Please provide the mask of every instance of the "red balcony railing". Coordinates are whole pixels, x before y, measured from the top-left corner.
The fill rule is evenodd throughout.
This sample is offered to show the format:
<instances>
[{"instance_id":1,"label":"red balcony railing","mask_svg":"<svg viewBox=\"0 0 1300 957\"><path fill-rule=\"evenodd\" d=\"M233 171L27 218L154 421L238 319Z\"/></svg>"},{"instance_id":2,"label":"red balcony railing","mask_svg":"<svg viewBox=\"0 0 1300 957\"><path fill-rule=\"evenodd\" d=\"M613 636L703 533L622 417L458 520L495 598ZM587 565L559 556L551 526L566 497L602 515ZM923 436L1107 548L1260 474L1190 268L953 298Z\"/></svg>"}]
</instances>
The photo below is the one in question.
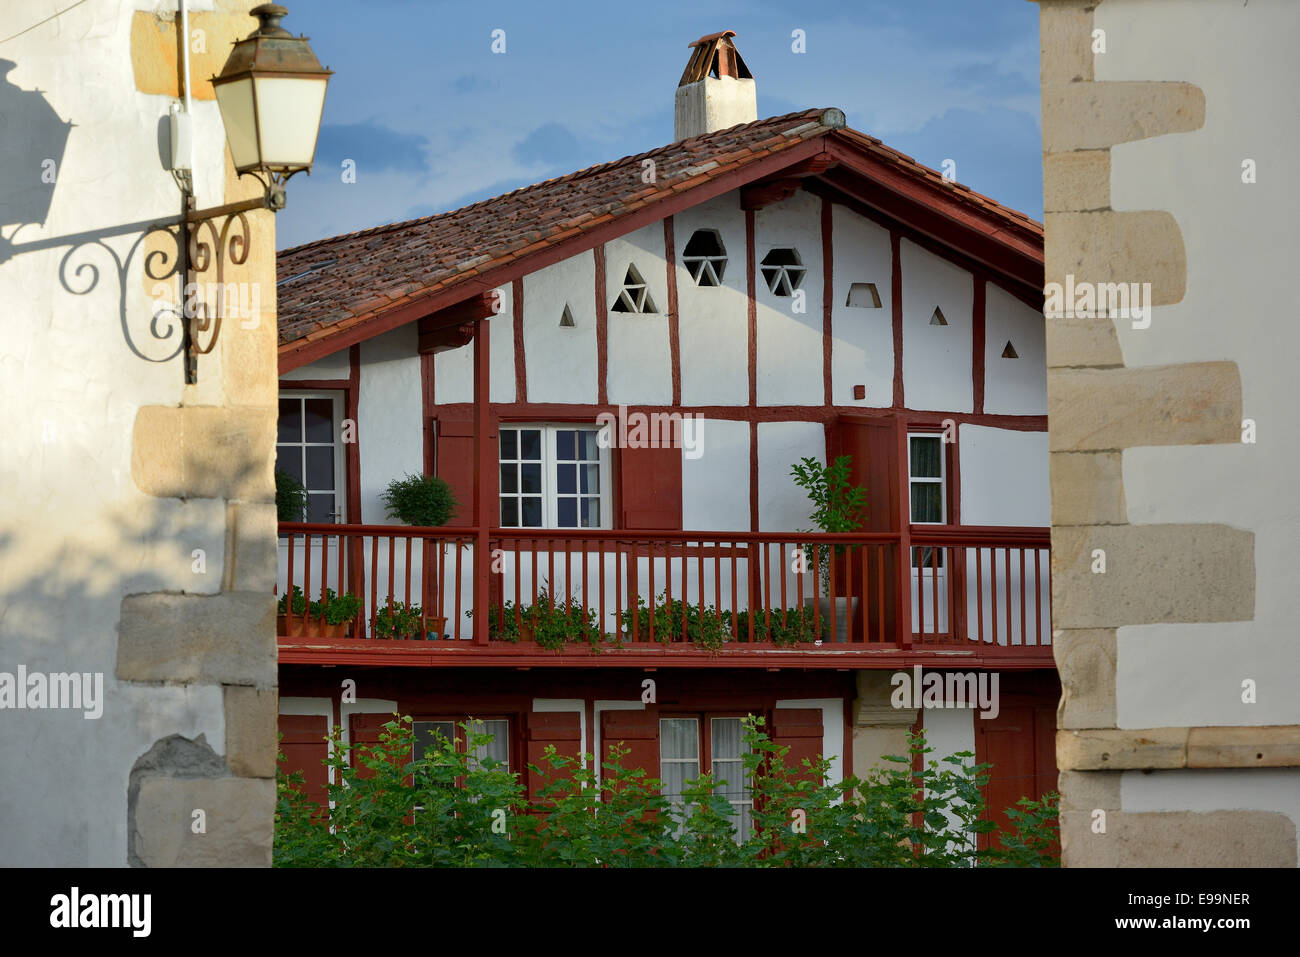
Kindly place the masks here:
<instances>
[{"instance_id":1,"label":"red balcony railing","mask_svg":"<svg viewBox=\"0 0 1300 957\"><path fill-rule=\"evenodd\" d=\"M516 646L525 653L574 644L602 650L804 651L968 650L1050 657L1049 530L1030 528L911 526L907 534L880 532L833 534L491 529L487 625L475 630L474 586L476 529L286 523L280 526L280 595L295 587L303 594L294 603L282 599L281 640L352 642L392 639L459 642L463 648Z\"/></svg>"}]
</instances>

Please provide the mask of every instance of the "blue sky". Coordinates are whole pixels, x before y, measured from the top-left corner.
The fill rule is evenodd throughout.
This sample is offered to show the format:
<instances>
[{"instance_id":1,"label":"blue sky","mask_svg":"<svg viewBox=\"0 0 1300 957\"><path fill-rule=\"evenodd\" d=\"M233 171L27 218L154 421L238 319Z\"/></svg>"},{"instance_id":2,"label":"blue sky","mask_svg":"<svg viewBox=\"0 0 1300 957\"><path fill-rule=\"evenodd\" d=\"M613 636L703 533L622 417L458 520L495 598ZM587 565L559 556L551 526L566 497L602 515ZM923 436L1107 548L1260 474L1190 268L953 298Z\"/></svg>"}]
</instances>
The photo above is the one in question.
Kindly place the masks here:
<instances>
[{"instance_id":1,"label":"blue sky","mask_svg":"<svg viewBox=\"0 0 1300 957\"><path fill-rule=\"evenodd\" d=\"M952 158L959 181L1040 219L1042 209L1037 5L1023 0L860 0L856 2L675 0L638 4L608 0L554 4L533 2L485 3L415 0L296 0L284 26L309 36L320 60L333 70L314 172L291 183L288 208L278 216L278 247L447 210L554 176L663 145L673 139L673 97L693 39L728 28L756 79L760 118L812 107L840 107L851 125L935 168ZM798 28L806 35L806 53L793 53L791 35ZM492 33L505 30L505 53L492 53ZM355 161L356 183L342 182L343 161Z\"/></svg>"}]
</instances>

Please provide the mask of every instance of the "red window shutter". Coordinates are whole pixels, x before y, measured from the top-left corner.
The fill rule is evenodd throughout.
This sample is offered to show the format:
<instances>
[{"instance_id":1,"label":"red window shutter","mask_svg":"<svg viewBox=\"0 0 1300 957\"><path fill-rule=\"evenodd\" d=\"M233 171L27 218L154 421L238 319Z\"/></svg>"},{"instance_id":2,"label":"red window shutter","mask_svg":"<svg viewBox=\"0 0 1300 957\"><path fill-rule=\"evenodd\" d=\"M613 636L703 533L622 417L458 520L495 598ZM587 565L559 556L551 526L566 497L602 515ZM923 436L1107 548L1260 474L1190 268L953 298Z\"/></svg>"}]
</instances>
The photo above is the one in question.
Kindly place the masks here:
<instances>
[{"instance_id":1,"label":"red window shutter","mask_svg":"<svg viewBox=\"0 0 1300 957\"><path fill-rule=\"evenodd\" d=\"M474 455L475 457L473 423L471 418L451 418L440 416L436 423L436 475L449 483L458 503L455 513L446 525L462 527L472 525L474 521Z\"/></svg>"},{"instance_id":2,"label":"red window shutter","mask_svg":"<svg viewBox=\"0 0 1300 957\"><path fill-rule=\"evenodd\" d=\"M279 748L284 755L283 767L287 773L302 771L304 776L304 793L323 807L328 806L328 770L323 763L328 758L328 747L325 739L328 732L328 721L324 715L290 715L280 714L278 718L278 726L282 737Z\"/></svg>"},{"instance_id":3,"label":"red window shutter","mask_svg":"<svg viewBox=\"0 0 1300 957\"><path fill-rule=\"evenodd\" d=\"M365 713L352 713L349 719L349 741L357 750L370 748L379 744L383 726L394 719L393 714ZM358 777L365 778L373 776L374 772L363 765L355 749L350 758L350 763L358 769Z\"/></svg>"},{"instance_id":4,"label":"red window shutter","mask_svg":"<svg viewBox=\"0 0 1300 957\"><path fill-rule=\"evenodd\" d=\"M616 710L601 712L601 739L602 761L609 761L609 747L616 744L629 750L621 760L621 765L626 769L642 768L647 778L660 778L660 753L658 712L656 708L632 711Z\"/></svg>"},{"instance_id":5,"label":"red window shutter","mask_svg":"<svg viewBox=\"0 0 1300 957\"><path fill-rule=\"evenodd\" d=\"M536 803L542 789L552 782L569 776L559 769L553 769L544 756L547 746L553 745L559 754L579 758L582 750L581 729L581 716L576 712L532 712L528 715L526 764L536 766L540 771L527 770L528 799Z\"/></svg>"},{"instance_id":6,"label":"red window shutter","mask_svg":"<svg viewBox=\"0 0 1300 957\"><path fill-rule=\"evenodd\" d=\"M682 448L624 448L617 451L621 484L620 509L621 528L633 530L682 530Z\"/></svg>"},{"instance_id":7,"label":"red window shutter","mask_svg":"<svg viewBox=\"0 0 1300 957\"><path fill-rule=\"evenodd\" d=\"M773 712L772 731L773 743L790 748L784 759L785 767L800 777L809 776L802 768L803 758L816 761L823 751L822 709L777 709Z\"/></svg>"}]
</instances>

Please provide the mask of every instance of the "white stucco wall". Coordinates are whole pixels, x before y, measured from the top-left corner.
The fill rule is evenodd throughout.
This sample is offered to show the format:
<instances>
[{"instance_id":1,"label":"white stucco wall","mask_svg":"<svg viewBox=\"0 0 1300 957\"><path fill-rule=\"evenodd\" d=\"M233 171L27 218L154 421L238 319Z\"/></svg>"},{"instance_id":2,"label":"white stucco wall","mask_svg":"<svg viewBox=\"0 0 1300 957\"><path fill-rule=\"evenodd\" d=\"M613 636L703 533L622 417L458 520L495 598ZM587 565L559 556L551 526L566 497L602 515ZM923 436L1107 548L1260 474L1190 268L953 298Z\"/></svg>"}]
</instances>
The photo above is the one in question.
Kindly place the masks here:
<instances>
[{"instance_id":1,"label":"white stucco wall","mask_svg":"<svg viewBox=\"0 0 1300 957\"><path fill-rule=\"evenodd\" d=\"M668 298L663 223L655 222L605 244L606 277L605 290L608 337L608 398L613 403L664 405L672 402L671 356L667 314ZM634 264L645 283L656 311L649 314L616 313L610 308L623 288L629 264Z\"/></svg>"},{"instance_id":2,"label":"white stucco wall","mask_svg":"<svg viewBox=\"0 0 1300 957\"><path fill-rule=\"evenodd\" d=\"M833 403L845 406L889 407L893 400L892 254L889 231L840 205L832 206L833 333L832 356ZM876 287L881 303L879 308L864 308L845 304L853 283L872 283ZM865 385L866 397L861 400L853 399L854 385Z\"/></svg>"},{"instance_id":3,"label":"white stucco wall","mask_svg":"<svg viewBox=\"0 0 1300 957\"><path fill-rule=\"evenodd\" d=\"M985 373L984 412L991 414L1046 415L1046 381L1045 326L1042 313L1031 308L990 281L986 284L985 321ZM1019 358L1002 357L1008 341Z\"/></svg>"},{"instance_id":4,"label":"white stucco wall","mask_svg":"<svg viewBox=\"0 0 1300 957\"><path fill-rule=\"evenodd\" d=\"M748 422L710 419L703 422L701 427L703 454L699 459L682 458L682 486L683 528L689 530L715 530L726 531L747 530L749 526L749 458L750 427Z\"/></svg>"},{"instance_id":5,"label":"white stucco wall","mask_svg":"<svg viewBox=\"0 0 1300 957\"><path fill-rule=\"evenodd\" d=\"M823 369L822 309L824 280L821 232L821 199L801 190L788 199L755 212L755 271L757 339L757 400L759 405L816 405L824 402ZM794 247L806 269L799 291L803 293L803 313L794 312L798 298L773 295L762 274L762 260L775 247Z\"/></svg>"},{"instance_id":6,"label":"white stucco wall","mask_svg":"<svg viewBox=\"0 0 1300 957\"><path fill-rule=\"evenodd\" d=\"M903 372L905 405L911 409L971 412L973 407L972 354L973 278L970 273L903 238L900 242L900 268L902 276ZM930 325L936 307L941 309L948 325Z\"/></svg>"},{"instance_id":7,"label":"white stucco wall","mask_svg":"<svg viewBox=\"0 0 1300 957\"><path fill-rule=\"evenodd\" d=\"M961 516L963 524L1047 527L1050 523L1049 454L1047 433L962 425L958 431L958 449L961 465Z\"/></svg>"},{"instance_id":8,"label":"white stucco wall","mask_svg":"<svg viewBox=\"0 0 1300 957\"><path fill-rule=\"evenodd\" d=\"M595 264L593 252L588 251L539 270L523 278L523 333L527 370L528 401L533 402L594 404L598 398L595 286ZM574 321L573 328L559 326L566 304Z\"/></svg>"},{"instance_id":9,"label":"white stucco wall","mask_svg":"<svg viewBox=\"0 0 1300 957\"><path fill-rule=\"evenodd\" d=\"M335 380L346 381L350 375L349 349L345 348L311 363L286 372L280 376L280 380Z\"/></svg>"},{"instance_id":10,"label":"white stucco wall","mask_svg":"<svg viewBox=\"0 0 1300 957\"><path fill-rule=\"evenodd\" d=\"M0 407L6 411L0 474L6 500L0 518L0 671L83 672L103 674L103 715L87 721L80 711L6 710L0 714L0 856L6 866L115 867L127 864L127 790L130 768L161 736L202 734L217 754L225 751L221 688L130 685L115 678L118 621L124 594L158 590L216 592L224 561L224 502L163 500L139 492L131 473L132 429L140 406L224 401L220 349L203 359L201 383L185 393L180 360L153 363L131 353L120 324L122 296L130 335L148 356L162 359L180 340L157 342L148 333L155 284L143 275L142 223L176 218L181 194L160 160L156 128L173 99L136 92L131 66L130 23L137 3L87 4L71 8L0 49L0 55L18 63L1 82L7 96L41 98L60 120L71 124L64 153L9 105L1 155L0 174L0 230L15 246L0 264L0 300L6 307L0 351ZM224 202L223 131L214 101L194 102L195 180L200 207ZM12 2L1 13L6 35L33 25L55 11ZM57 161L47 212L32 210L45 157ZM63 274L59 265L84 232L103 239L74 249ZM192 549L203 549L207 571L195 572Z\"/></svg>"},{"instance_id":11,"label":"white stucco wall","mask_svg":"<svg viewBox=\"0 0 1300 957\"><path fill-rule=\"evenodd\" d=\"M689 405L743 405L748 403L748 297L746 271L745 217L736 190L681 212L673 218L678 299L682 403ZM698 287L681 258L694 232L699 229L715 229L720 235L727 258L721 286Z\"/></svg>"},{"instance_id":12,"label":"white stucco wall","mask_svg":"<svg viewBox=\"0 0 1300 957\"><path fill-rule=\"evenodd\" d=\"M490 402L513 402L515 397L513 310L512 286L507 284L495 290L500 294L501 312L489 318L490 338ZM459 348L436 354L434 362L434 401L440 404L473 402L473 360L474 350L472 342Z\"/></svg>"},{"instance_id":13,"label":"white stucco wall","mask_svg":"<svg viewBox=\"0 0 1300 957\"><path fill-rule=\"evenodd\" d=\"M1295 377L1291 359L1300 349L1300 326L1284 317L1294 270L1294 224L1300 212L1300 200L1285 173L1300 144L1295 122L1294 85L1279 78L1294 75L1294 39L1300 31L1300 6L1283 2L1252 2L1249 7L1198 0L1172 0L1159 4L1122 2L1099 4L1094 21L1112 37L1125 37L1096 59L1097 80L1177 79L1200 86L1206 98L1205 126L1200 130L1117 145L1111 151L1111 203L1115 210L1168 209L1178 221L1186 254L1187 288L1181 303L1154 308L1147 330L1116 323L1126 366L1233 359L1241 372L1244 415L1257 421L1256 444L1129 449L1123 453L1124 488L1131 523L1219 522L1254 532L1256 588L1254 620L1228 623L1130 626L1118 629L1117 722L1125 728L1189 725L1300 724L1300 657L1297 653L1294 609L1296 541L1300 541L1300 513L1293 490L1300 459L1292 418ZM1248 677L1259 682L1258 704L1241 703L1241 682ZM1257 161L1257 183L1241 183L1242 161Z\"/></svg>"},{"instance_id":14,"label":"white stucco wall","mask_svg":"<svg viewBox=\"0 0 1300 957\"><path fill-rule=\"evenodd\" d=\"M361 343L360 381L357 432L360 470L361 517L355 521L374 524L389 524L380 495L390 482L411 473L422 474L424 462L420 359L417 352L418 336L416 324L410 324Z\"/></svg>"},{"instance_id":15,"label":"white stucco wall","mask_svg":"<svg viewBox=\"0 0 1300 957\"><path fill-rule=\"evenodd\" d=\"M826 453L825 430L820 423L787 422L759 423L758 430L758 471L759 527L763 530L797 530L811 527L809 503L805 492L796 486L791 475L791 466L804 457L813 457L824 462Z\"/></svg>"}]
</instances>

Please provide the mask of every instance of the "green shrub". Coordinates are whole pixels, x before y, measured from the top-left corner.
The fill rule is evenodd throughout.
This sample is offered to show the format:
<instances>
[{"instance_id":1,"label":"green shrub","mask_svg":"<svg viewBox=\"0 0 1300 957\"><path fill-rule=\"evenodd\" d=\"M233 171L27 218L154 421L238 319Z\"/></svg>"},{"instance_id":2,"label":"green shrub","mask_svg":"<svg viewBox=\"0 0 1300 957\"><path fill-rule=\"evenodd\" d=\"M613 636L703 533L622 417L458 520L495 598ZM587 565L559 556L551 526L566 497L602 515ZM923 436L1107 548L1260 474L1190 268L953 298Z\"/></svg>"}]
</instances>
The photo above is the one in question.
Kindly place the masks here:
<instances>
[{"instance_id":1,"label":"green shrub","mask_svg":"<svg viewBox=\"0 0 1300 957\"><path fill-rule=\"evenodd\" d=\"M411 473L400 479L393 480L382 495L388 518L395 518L409 525L421 527L434 527L441 526L454 516L458 503L448 483L441 478Z\"/></svg>"},{"instance_id":2,"label":"green shrub","mask_svg":"<svg viewBox=\"0 0 1300 957\"><path fill-rule=\"evenodd\" d=\"M622 767L627 750L613 745L598 777L590 754L580 759L546 748L541 763L528 765L538 789L531 801L520 775L489 759L476 758L477 746L491 740L465 723L466 749L444 740L414 761L411 717L394 718L373 747L345 743L337 726L331 734L332 808L322 811L301 793L301 777L278 768L274 847L275 866L718 867L900 867L1055 866L1055 797L1023 802L1010 831L996 835L999 850L977 850L977 836L995 829L985 817L981 790L989 765L971 766L969 752L932 761L922 733L911 736L909 756L890 756L887 766L834 784L828 778L830 761L803 759L796 768L785 765L788 749L769 740L758 718L746 719L744 768L754 797L751 834L737 841L733 808L717 791L720 781L709 773L685 784L682 805L673 805L662 795L662 784L641 770Z\"/></svg>"},{"instance_id":3,"label":"green shrub","mask_svg":"<svg viewBox=\"0 0 1300 957\"><path fill-rule=\"evenodd\" d=\"M293 614L300 615L306 613L308 605L307 601L300 587L296 585L292 587L292 604ZM280 596L278 604L278 613L281 615L286 615L290 597L290 592Z\"/></svg>"},{"instance_id":4,"label":"green shrub","mask_svg":"<svg viewBox=\"0 0 1300 957\"><path fill-rule=\"evenodd\" d=\"M654 641L667 644L682 638L684 621L686 638L694 645L709 651L717 650L732 640L730 612L718 613L714 606L706 605L702 607L666 597L666 592L656 596L653 617ZM632 636L634 625L639 640L649 639L652 615L644 597L638 596L638 607L625 609L622 613L621 622L625 637Z\"/></svg>"},{"instance_id":5,"label":"green shrub","mask_svg":"<svg viewBox=\"0 0 1300 957\"><path fill-rule=\"evenodd\" d=\"M769 613L761 609L754 613L754 642L771 642L778 645L789 646L829 640L830 625L826 616L816 616L811 603L802 608L772 609ZM735 614L738 640L749 641L749 611L741 611Z\"/></svg>"},{"instance_id":6,"label":"green shrub","mask_svg":"<svg viewBox=\"0 0 1300 957\"><path fill-rule=\"evenodd\" d=\"M846 455L835 458L832 464L824 465L814 458L806 457L792 467L792 475L796 486L804 489L813 509L810 518L817 530L828 533L852 532L860 529L866 513L867 491L860 486L849 485L853 457ZM830 546L822 544L815 546L821 591L829 596L830 574ZM811 564L813 547L805 546L804 550ZM844 554L844 546L836 545L836 555Z\"/></svg>"},{"instance_id":7,"label":"green shrub","mask_svg":"<svg viewBox=\"0 0 1300 957\"><path fill-rule=\"evenodd\" d=\"M316 618L322 618L328 625L338 625L356 618L361 609L361 600L349 591L342 596L337 596L332 589L326 587L326 598L322 601L314 601L310 603L311 615Z\"/></svg>"},{"instance_id":8,"label":"green shrub","mask_svg":"<svg viewBox=\"0 0 1300 957\"><path fill-rule=\"evenodd\" d=\"M303 484L289 473L282 470L275 470L277 518L282 522L305 522L308 506L307 492Z\"/></svg>"}]
</instances>

